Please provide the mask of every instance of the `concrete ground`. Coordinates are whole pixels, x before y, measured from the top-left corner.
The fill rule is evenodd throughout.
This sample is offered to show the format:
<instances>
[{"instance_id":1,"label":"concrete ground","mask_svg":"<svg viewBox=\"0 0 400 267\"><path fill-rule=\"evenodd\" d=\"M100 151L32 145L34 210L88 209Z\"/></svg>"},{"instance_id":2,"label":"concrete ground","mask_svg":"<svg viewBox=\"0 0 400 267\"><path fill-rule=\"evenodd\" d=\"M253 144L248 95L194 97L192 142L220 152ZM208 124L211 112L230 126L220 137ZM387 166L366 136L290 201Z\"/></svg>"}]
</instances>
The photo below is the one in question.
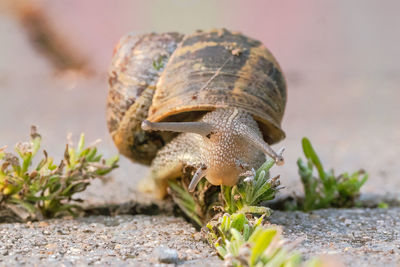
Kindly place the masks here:
<instances>
[{"instance_id":1,"label":"concrete ground","mask_svg":"<svg viewBox=\"0 0 400 267\"><path fill-rule=\"evenodd\" d=\"M352 6L357 12L350 12L347 1L339 1L331 5L324 5L309 1L315 4L308 14L299 6L293 9L280 8L286 21L277 15L265 16L259 12L255 14L256 21L269 20L267 28L254 28L249 15L236 22L210 20L213 26L235 27L260 39L273 49L285 72L288 84L288 101L283 123L287 136L276 148L286 146L284 167L274 167L273 173L281 173L281 184L287 188L280 194L302 193L296 165L297 158L302 155L300 141L303 136L309 137L327 169L334 167L336 173L364 169L371 175L361 193L398 198L400 185L400 138L399 103L400 65L395 56L400 39L391 30L399 26L396 0L386 7L377 1L359 1L360 8ZM43 138L43 147L57 159L61 159L67 133L72 132L76 139L84 131L89 142L101 137L100 149L107 157L117 153L107 132L105 121L105 101L107 93L106 63L113 47L102 46L102 40L111 45L116 37L111 41L98 32L97 38L82 38L78 35L71 35L94 62L94 74L88 77L71 72L55 74L53 66L31 46L17 21L11 15L1 13L0 18L1 47L0 52L0 146L8 145L11 150L15 143L28 138L30 124L38 125ZM23 265L106 265L151 265L159 263L157 253L166 248L176 249L178 255L177 263L202 266L205 262L211 265L222 265L207 245L197 240L192 226L181 219L165 215L150 216L132 215L114 217L95 216L78 219L60 219L28 224L0 224L0 266ZM400 215L398 207L385 210L378 209L324 210L311 213L291 212L274 212L270 221L283 226L285 235L290 240L302 239L297 248L307 257L322 254L335 255L337 259L351 266L400 266L399 223ZM96 180L82 196L88 204L121 203L140 200L135 190L137 182L147 176L147 168L121 158L121 167L114 172L106 184ZM83 13L68 17L68 10L58 18L61 24L78 23L83 32L90 32L102 24L106 30L119 15L124 18L133 17L128 11L124 13L122 4L117 17L113 12L108 22L86 23ZM188 32L204 24L194 23L176 29ZM165 30L161 22L158 26L143 26L140 31ZM50 14L54 17L60 7L49 5ZM283 23L281 31L277 32L272 20ZM129 27L116 27L119 37ZM229 8L241 6L238 1L229 2ZM297 20L300 16L308 19L303 25ZM98 6L106 11L110 8L104 3ZM273 38L264 35L267 30L273 34ZM173 7L162 7L170 13ZM96 46L95 55L89 52ZM135 23L132 30L140 30ZM293 30L286 34L280 32Z\"/></svg>"},{"instance_id":2,"label":"concrete ground","mask_svg":"<svg viewBox=\"0 0 400 267\"><path fill-rule=\"evenodd\" d=\"M215 251L202 240L199 233L189 224L180 218L163 215L152 216L142 215L120 215L115 217L97 216L75 219L59 219L30 223L0 224L0 266L16 266L20 265L39 266L85 266L89 265L140 266L165 265L164 250L169 249L176 252L171 264L182 266L222 266L223 262L215 255ZM295 249L302 253L306 259L318 256L329 255L337 264L342 263L346 266L399 266L400 260L400 208L384 209L346 209L342 210L332 209L315 211L311 213L275 211L269 221L284 228L284 235L289 241L297 244Z\"/></svg>"},{"instance_id":3,"label":"concrete ground","mask_svg":"<svg viewBox=\"0 0 400 267\"><path fill-rule=\"evenodd\" d=\"M0 224L0 266L26 265L31 266L77 266L98 265L103 266L107 265L122 266L148 266L156 264L161 264L165 265L162 251L169 248L175 250L177 254L171 264L176 263L183 266L198 266L211 265L220 262L212 248L207 244L198 240L196 230L181 218L166 216L125 215L113 217L95 216L78 219L63 219L23 224Z\"/></svg>"},{"instance_id":4,"label":"concrete ground","mask_svg":"<svg viewBox=\"0 0 400 267\"><path fill-rule=\"evenodd\" d=\"M335 261L343 263L346 266L399 266L400 262L400 225L399 221L400 213L400 208L392 208L387 210L375 209L330 209L314 211L310 213L296 212L285 212L277 211L271 216L270 222L284 227L284 234L287 239L293 241L298 241L296 249L308 258L318 255L330 255Z\"/></svg>"}]
</instances>

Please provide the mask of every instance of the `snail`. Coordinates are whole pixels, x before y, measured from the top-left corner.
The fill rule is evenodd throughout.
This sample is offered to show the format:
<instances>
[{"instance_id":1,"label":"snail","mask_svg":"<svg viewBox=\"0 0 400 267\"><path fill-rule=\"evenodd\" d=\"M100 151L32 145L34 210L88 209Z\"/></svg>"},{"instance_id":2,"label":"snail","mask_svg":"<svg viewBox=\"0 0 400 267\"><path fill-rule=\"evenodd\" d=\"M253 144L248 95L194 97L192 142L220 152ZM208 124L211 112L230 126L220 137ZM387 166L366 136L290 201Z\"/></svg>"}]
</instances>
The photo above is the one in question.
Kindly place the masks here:
<instances>
[{"instance_id":1,"label":"snail","mask_svg":"<svg viewBox=\"0 0 400 267\"><path fill-rule=\"evenodd\" d=\"M282 150L276 153L269 145L277 142L284 138L286 133L280 127L286 103L286 83L280 67L270 51L260 42L239 33L222 29L199 31L187 36L177 33L154 33L139 35L128 34L120 40L115 48L109 73L109 93L107 101L107 124L114 142L121 153L135 162L150 165L150 179L146 179L141 185L142 189L154 192L159 198L163 198L167 191L167 180L181 176L187 166L194 167L195 171L188 189L192 192L200 180L204 177L213 185L235 185L239 178L251 175L265 160L266 155L272 158L278 165L283 164Z\"/></svg>"}]
</instances>

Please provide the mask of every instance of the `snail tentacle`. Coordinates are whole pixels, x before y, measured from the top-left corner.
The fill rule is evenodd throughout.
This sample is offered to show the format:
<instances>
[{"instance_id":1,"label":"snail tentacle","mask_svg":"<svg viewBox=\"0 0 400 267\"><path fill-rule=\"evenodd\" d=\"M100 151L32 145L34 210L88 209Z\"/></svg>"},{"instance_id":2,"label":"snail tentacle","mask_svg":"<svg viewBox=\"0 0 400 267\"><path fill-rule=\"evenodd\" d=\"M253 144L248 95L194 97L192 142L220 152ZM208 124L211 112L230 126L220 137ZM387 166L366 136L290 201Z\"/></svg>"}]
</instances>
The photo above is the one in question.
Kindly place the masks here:
<instances>
[{"instance_id":1,"label":"snail tentacle","mask_svg":"<svg viewBox=\"0 0 400 267\"><path fill-rule=\"evenodd\" d=\"M199 167L194 175L188 188L189 192L193 192L195 189L197 185L203 177L205 177L207 169L208 168L204 165L203 165Z\"/></svg>"},{"instance_id":2,"label":"snail tentacle","mask_svg":"<svg viewBox=\"0 0 400 267\"><path fill-rule=\"evenodd\" d=\"M200 135L205 136L209 135L212 131L213 126L211 124L204 122L151 122L148 120L144 120L141 125L143 130L148 131L148 130L159 131L167 131L187 133L195 133Z\"/></svg>"},{"instance_id":3,"label":"snail tentacle","mask_svg":"<svg viewBox=\"0 0 400 267\"><path fill-rule=\"evenodd\" d=\"M244 124L241 124L239 130L238 130L241 134L244 139L252 144L256 147L263 151L266 154L273 158L277 165L283 165L284 163L284 159L282 155L285 148L281 148L278 152L278 153L273 150L263 139L254 132L251 128Z\"/></svg>"}]
</instances>

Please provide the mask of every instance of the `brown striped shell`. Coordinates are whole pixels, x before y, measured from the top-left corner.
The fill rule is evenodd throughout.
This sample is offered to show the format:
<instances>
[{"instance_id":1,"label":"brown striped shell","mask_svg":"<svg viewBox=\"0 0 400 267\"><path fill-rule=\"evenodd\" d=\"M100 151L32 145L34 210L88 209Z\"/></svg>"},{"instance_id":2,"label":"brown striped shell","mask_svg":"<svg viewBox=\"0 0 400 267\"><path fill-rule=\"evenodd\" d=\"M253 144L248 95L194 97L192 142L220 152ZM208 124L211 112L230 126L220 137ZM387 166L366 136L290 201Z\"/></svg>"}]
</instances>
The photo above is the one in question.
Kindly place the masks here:
<instances>
[{"instance_id":1,"label":"brown striped shell","mask_svg":"<svg viewBox=\"0 0 400 267\"><path fill-rule=\"evenodd\" d=\"M235 32L224 30L199 31L191 35L184 36L177 33L151 34L136 37L129 35L123 38L117 46L109 73L110 88L107 109L107 119L110 132L121 153L138 162L149 164L158 150L175 135L163 132L144 132L140 127L140 122L146 118L151 121L170 121L195 120L205 112L221 107L236 107L241 108L252 114L258 123L265 139L269 144L277 142L285 137L281 124L286 102L286 83L279 65L268 49L260 42Z\"/></svg>"},{"instance_id":2,"label":"brown striped shell","mask_svg":"<svg viewBox=\"0 0 400 267\"><path fill-rule=\"evenodd\" d=\"M141 129L141 122L147 118L149 110L159 77L164 70L164 66L184 36L177 33L170 33L156 34L152 33L138 36L131 34L124 36L115 47L111 65L108 74L109 78L109 92L107 102L106 117L109 130L112 137L117 147L121 153L134 161L145 164L150 164L159 149L175 135L167 132L146 132Z\"/></svg>"}]
</instances>

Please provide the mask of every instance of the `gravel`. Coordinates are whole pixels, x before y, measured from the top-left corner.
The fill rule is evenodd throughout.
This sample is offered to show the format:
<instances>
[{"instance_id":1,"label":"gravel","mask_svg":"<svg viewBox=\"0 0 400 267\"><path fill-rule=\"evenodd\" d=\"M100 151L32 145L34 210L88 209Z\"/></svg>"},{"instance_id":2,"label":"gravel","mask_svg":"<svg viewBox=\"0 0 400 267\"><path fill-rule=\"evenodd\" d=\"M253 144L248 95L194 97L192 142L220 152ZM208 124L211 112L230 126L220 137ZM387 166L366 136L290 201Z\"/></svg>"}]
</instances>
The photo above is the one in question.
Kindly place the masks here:
<instances>
[{"instance_id":1,"label":"gravel","mask_svg":"<svg viewBox=\"0 0 400 267\"><path fill-rule=\"evenodd\" d=\"M211 247L199 239L199 233L181 218L166 216L125 215L113 217L98 216L76 219L59 219L30 223L0 224L0 266L36 265L57 266L77 266L100 265L127 266L149 266L162 263L179 263L185 266L202 266L208 262L219 263L220 261Z\"/></svg>"},{"instance_id":2,"label":"gravel","mask_svg":"<svg viewBox=\"0 0 400 267\"><path fill-rule=\"evenodd\" d=\"M163 247L158 247L154 250L155 252L155 254L159 262L164 263L169 263L178 264L180 260L179 261L179 257L178 253L175 249L171 249Z\"/></svg>"},{"instance_id":3,"label":"gravel","mask_svg":"<svg viewBox=\"0 0 400 267\"><path fill-rule=\"evenodd\" d=\"M287 212L275 211L270 219L271 223L284 226L284 235L288 240L301 242L295 248L301 252L308 258L319 255L330 255L342 262L347 266L400 266L400 208L391 208L389 209L330 209L314 211L309 213L297 212Z\"/></svg>"},{"instance_id":4,"label":"gravel","mask_svg":"<svg viewBox=\"0 0 400 267\"><path fill-rule=\"evenodd\" d=\"M181 218L163 215L152 216L142 215L119 215L114 217L97 216L75 219L57 219L31 223L0 224L0 266L18 266L22 265L71 266L105 265L120 266L151 266L155 265L168 266L222 266L223 262L216 256L215 252L208 244L203 242L199 233L188 223ZM281 225L284 229L284 236L290 242L296 243L295 249L301 252L306 259L316 256L330 256L348 266L400 266L400 208L389 209L331 209L315 211L308 213L275 211L270 218L271 223Z\"/></svg>"}]
</instances>

